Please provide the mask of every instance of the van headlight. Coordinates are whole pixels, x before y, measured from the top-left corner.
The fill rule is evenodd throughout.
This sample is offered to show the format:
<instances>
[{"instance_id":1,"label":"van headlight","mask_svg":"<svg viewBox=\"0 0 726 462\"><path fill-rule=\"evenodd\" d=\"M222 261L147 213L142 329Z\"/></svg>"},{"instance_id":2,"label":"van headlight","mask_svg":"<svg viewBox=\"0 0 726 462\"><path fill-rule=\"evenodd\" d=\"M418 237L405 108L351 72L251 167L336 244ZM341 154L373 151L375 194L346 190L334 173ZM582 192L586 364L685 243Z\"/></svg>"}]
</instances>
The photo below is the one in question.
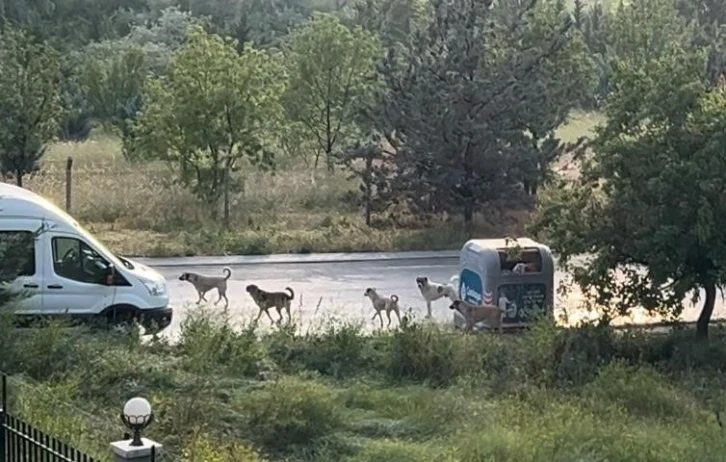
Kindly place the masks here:
<instances>
[{"instance_id":1,"label":"van headlight","mask_svg":"<svg viewBox=\"0 0 726 462\"><path fill-rule=\"evenodd\" d=\"M149 292L151 296L160 296L165 295L166 291L166 286L164 283L148 281L142 281L145 286Z\"/></svg>"}]
</instances>

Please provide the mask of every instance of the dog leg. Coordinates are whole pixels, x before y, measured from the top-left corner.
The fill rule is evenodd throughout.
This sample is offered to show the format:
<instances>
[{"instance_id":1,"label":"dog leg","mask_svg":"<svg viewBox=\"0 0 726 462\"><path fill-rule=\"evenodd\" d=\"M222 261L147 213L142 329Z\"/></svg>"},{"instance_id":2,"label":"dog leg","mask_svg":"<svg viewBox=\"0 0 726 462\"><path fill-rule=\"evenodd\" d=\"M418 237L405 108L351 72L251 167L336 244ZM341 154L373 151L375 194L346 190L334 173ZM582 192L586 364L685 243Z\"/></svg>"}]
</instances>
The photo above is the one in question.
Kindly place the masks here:
<instances>
[{"instance_id":1,"label":"dog leg","mask_svg":"<svg viewBox=\"0 0 726 462\"><path fill-rule=\"evenodd\" d=\"M388 327L390 327L391 321L390 311L388 310L387 309L386 313L388 320L387 328Z\"/></svg>"},{"instance_id":2,"label":"dog leg","mask_svg":"<svg viewBox=\"0 0 726 462\"><path fill-rule=\"evenodd\" d=\"M376 312L371 319L371 321L375 320L377 315L380 320L381 320L381 327L383 327L383 316L382 316L380 311L376 311Z\"/></svg>"},{"instance_id":3,"label":"dog leg","mask_svg":"<svg viewBox=\"0 0 726 462\"><path fill-rule=\"evenodd\" d=\"M260 308L257 316L254 321L255 325L258 322L262 315L264 310L261 308Z\"/></svg>"},{"instance_id":4,"label":"dog leg","mask_svg":"<svg viewBox=\"0 0 726 462\"><path fill-rule=\"evenodd\" d=\"M265 312L270 320L270 321L273 325L275 322L270 313L269 314L269 309L266 309Z\"/></svg>"},{"instance_id":5,"label":"dog leg","mask_svg":"<svg viewBox=\"0 0 726 462\"><path fill-rule=\"evenodd\" d=\"M427 317L429 320L432 316L431 300L426 300L427 304Z\"/></svg>"}]
</instances>

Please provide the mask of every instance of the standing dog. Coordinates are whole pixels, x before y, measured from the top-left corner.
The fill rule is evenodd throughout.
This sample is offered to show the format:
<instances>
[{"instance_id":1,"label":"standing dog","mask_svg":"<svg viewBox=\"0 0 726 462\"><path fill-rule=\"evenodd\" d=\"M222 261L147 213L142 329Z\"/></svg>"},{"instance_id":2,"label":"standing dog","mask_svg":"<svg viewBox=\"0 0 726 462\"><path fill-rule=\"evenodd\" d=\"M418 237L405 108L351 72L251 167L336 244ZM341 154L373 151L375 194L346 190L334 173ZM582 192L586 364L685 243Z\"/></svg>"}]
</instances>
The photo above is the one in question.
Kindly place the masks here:
<instances>
[{"instance_id":1,"label":"standing dog","mask_svg":"<svg viewBox=\"0 0 726 462\"><path fill-rule=\"evenodd\" d=\"M228 268L224 268L222 272L226 275L224 277L214 276L207 276L194 273L184 272L178 279L181 281L187 281L191 283L197 291L199 297L197 304L201 303L201 301L207 301L204 295L211 290L215 288L217 289L219 297L215 304L216 305L223 297L225 300L225 308L228 308L228 300L226 295L227 285L227 281L231 276L231 270Z\"/></svg>"},{"instance_id":2,"label":"standing dog","mask_svg":"<svg viewBox=\"0 0 726 462\"><path fill-rule=\"evenodd\" d=\"M390 298L380 296L377 292L375 288L367 288L364 294L364 296L370 299L376 313L373 315L372 320L377 316L379 317L382 329L383 323L381 311L385 311L388 319L388 323L387 327L390 327L391 321L390 314L392 310L396 315L400 325L401 321L400 312L398 304L399 299L397 295L393 294Z\"/></svg>"},{"instance_id":3,"label":"standing dog","mask_svg":"<svg viewBox=\"0 0 726 462\"><path fill-rule=\"evenodd\" d=\"M458 300L458 295L455 288L452 284L441 284L430 281L427 277L422 276L416 278L416 283L427 305L427 317L430 318L432 314L431 303L444 297L448 297L452 301Z\"/></svg>"},{"instance_id":4,"label":"standing dog","mask_svg":"<svg viewBox=\"0 0 726 462\"><path fill-rule=\"evenodd\" d=\"M288 317L288 322L291 321L291 302L294 298L294 291L289 287L284 288L290 293L282 292L268 292L261 289L256 285L247 285L246 290L251 296L259 308L259 312L255 322L257 322L263 313L266 313L271 322L275 323L269 312L269 308L276 308L279 315L278 322L281 322L283 317L282 310L286 310Z\"/></svg>"},{"instance_id":5,"label":"standing dog","mask_svg":"<svg viewBox=\"0 0 726 462\"><path fill-rule=\"evenodd\" d=\"M484 321L493 329L497 329L501 334L503 331L502 322L505 312L497 306L493 305L475 305L462 300L456 300L450 305L450 309L457 311L463 316L466 321L466 327L469 331L473 330L474 325L480 322Z\"/></svg>"}]
</instances>

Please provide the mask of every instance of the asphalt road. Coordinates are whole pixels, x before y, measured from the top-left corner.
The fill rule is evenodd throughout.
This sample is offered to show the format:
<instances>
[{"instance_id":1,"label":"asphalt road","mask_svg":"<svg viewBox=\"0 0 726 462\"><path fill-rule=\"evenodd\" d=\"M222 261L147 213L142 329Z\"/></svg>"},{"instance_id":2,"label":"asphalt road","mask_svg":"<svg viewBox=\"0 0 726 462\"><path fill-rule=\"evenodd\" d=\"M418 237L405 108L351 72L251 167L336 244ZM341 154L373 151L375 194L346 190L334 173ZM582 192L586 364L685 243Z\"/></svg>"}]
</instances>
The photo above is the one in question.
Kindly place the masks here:
<instances>
[{"instance_id":1,"label":"asphalt road","mask_svg":"<svg viewBox=\"0 0 726 462\"><path fill-rule=\"evenodd\" d=\"M458 259L452 252L407 258L406 254L380 255L381 259L370 261L334 261L329 257L308 256L307 261L276 259L262 259L237 262L232 258L218 265L209 259L142 260L160 272L167 278L171 298L170 303L175 309L174 321L167 331L170 336L178 334L185 311L196 308L197 293L190 283L178 280L179 275L185 271L221 276L224 265L232 268L232 276L228 284L229 314L233 322L246 322L256 317L258 310L245 290L246 285L253 283L268 291L283 290L287 285L295 291L292 317L305 330L313 330L330 321L361 322L366 329L377 327L379 320L371 321L373 311L369 300L362 295L367 287L375 287L382 294L398 294L402 309L411 308L420 318L426 314L426 307L415 283L416 276L424 275L437 282L448 282L453 274L458 274ZM565 310L570 324L590 315L577 308L582 306L580 293L573 292L566 298L556 298L556 316L561 317ZM433 317L436 322L451 323L453 318L445 299L433 303ZM635 313L631 318L619 321L638 324L660 320L655 318L649 318L642 313ZM698 315L699 307L688 306L681 320L694 321ZM721 317L724 313L722 300L718 296L715 317ZM222 312L224 301L215 307L211 302L202 308ZM566 276L559 271L555 277L556 287ZM206 294L209 301L216 301L216 290ZM269 324L267 317L263 315L261 325ZM271 315L276 319L277 313Z\"/></svg>"}]
</instances>

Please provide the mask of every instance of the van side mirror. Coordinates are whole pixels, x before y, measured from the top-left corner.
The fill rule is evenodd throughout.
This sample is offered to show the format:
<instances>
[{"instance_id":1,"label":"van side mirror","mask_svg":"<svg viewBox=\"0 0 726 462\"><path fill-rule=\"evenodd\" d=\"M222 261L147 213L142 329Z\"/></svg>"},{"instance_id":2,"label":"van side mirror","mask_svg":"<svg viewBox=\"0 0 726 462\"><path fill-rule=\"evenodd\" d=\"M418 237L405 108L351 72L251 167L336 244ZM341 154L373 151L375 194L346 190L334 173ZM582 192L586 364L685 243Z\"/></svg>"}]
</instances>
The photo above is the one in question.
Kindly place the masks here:
<instances>
[{"instance_id":1,"label":"van side mirror","mask_svg":"<svg viewBox=\"0 0 726 462\"><path fill-rule=\"evenodd\" d=\"M114 285L115 275L115 267L113 264L109 264L106 271L105 278L105 285L110 286Z\"/></svg>"}]
</instances>

